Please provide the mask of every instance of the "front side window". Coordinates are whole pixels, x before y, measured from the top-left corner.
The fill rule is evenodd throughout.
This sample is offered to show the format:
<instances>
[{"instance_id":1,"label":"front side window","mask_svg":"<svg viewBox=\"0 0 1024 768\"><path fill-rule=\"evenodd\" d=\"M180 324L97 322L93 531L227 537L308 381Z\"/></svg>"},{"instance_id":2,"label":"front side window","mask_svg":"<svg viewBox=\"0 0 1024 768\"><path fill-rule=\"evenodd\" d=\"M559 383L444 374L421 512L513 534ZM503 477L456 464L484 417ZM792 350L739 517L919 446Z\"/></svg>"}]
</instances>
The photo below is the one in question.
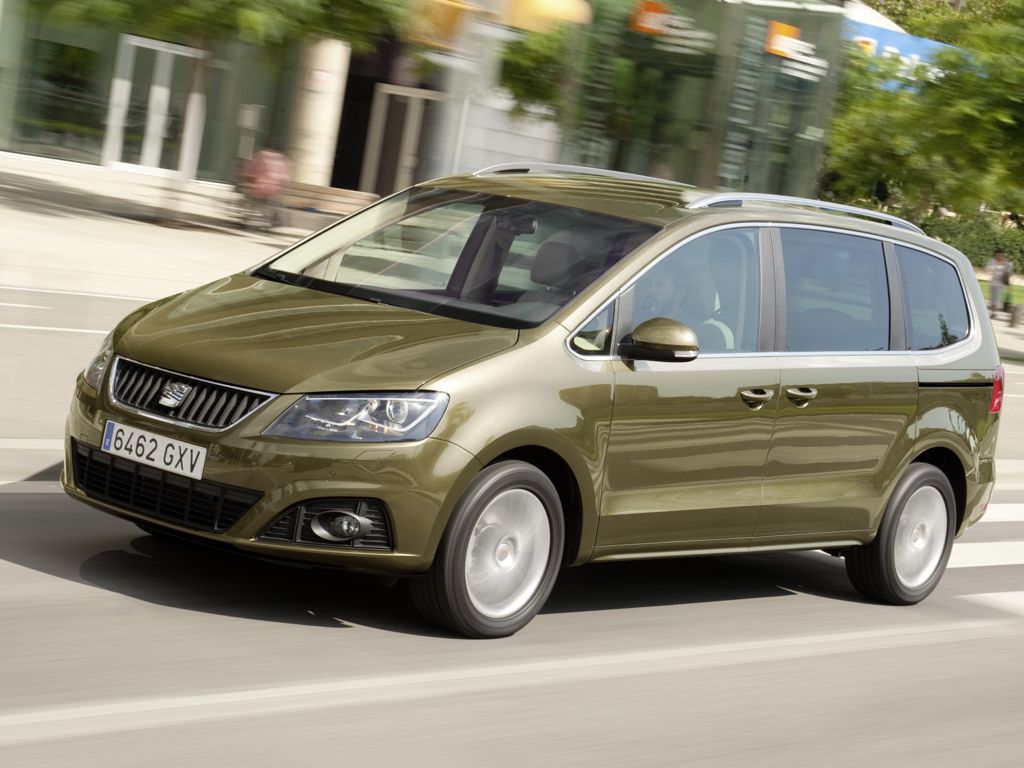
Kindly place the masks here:
<instances>
[{"instance_id":1,"label":"front side window","mask_svg":"<svg viewBox=\"0 0 1024 768\"><path fill-rule=\"evenodd\" d=\"M688 326L696 333L701 353L753 352L757 350L760 313L760 274L757 229L752 227L722 230L698 237L668 254L639 278L624 298L624 305L631 314L624 328L628 332L644 321L657 317L667 317Z\"/></svg>"},{"instance_id":2,"label":"front side window","mask_svg":"<svg viewBox=\"0 0 1024 768\"><path fill-rule=\"evenodd\" d=\"M537 327L658 230L652 225L549 203L474 192L435 188L416 188L396 195L347 219L257 269L256 276L441 315L506 327Z\"/></svg>"},{"instance_id":3,"label":"front side window","mask_svg":"<svg viewBox=\"0 0 1024 768\"><path fill-rule=\"evenodd\" d=\"M913 350L938 349L955 343L967 337L969 326L967 306L962 286L957 271L953 265L943 260L918 250L898 245L896 251L899 266L908 326L908 347Z\"/></svg>"},{"instance_id":4,"label":"front side window","mask_svg":"<svg viewBox=\"0 0 1024 768\"><path fill-rule=\"evenodd\" d=\"M889 348L890 311L887 276L882 242L874 239L838 233L805 229L783 228L781 232L786 298L786 350L800 352L878 351Z\"/></svg>"}]
</instances>

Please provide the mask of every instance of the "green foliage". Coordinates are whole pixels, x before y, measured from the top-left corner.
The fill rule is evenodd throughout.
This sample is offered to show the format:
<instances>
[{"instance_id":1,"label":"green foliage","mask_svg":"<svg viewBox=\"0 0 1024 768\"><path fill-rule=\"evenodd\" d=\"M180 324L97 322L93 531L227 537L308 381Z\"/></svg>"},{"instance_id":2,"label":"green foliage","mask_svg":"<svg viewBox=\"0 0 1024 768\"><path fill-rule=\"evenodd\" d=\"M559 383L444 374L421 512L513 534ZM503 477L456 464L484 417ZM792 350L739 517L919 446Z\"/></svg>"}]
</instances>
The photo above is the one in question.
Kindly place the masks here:
<instances>
[{"instance_id":1,"label":"green foliage","mask_svg":"<svg viewBox=\"0 0 1024 768\"><path fill-rule=\"evenodd\" d=\"M896 208L917 221L939 206L969 215L983 207L999 210L1019 210L1024 200L1024 154L1019 149L1024 130L1024 0L1006 0L1007 15L963 32L963 41L970 49L952 50L939 55L937 62L945 74L936 80L901 78L893 61L868 58L858 51L850 53L833 118L826 177L822 192L840 198Z\"/></svg>"},{"instance_id":2,"label":"green foliage","mask_svg":"<svg viewBox=\"0 0 1024 768\"><path fill-rule=\"evenodd\" d=\"M406 0L177 0L170 2L163 0L28 0L27 5L37 15L56 22L84 23L131 31L141 34L188 44L206 46L212 41L237 39L254 44L271 46L284 44L311 37L336 37L346 40L357 54L372 51L377 40L396 28L405 10Z\"/></svg>"},{"instance_id":3,"label":"green foliage","mask_svg":"<svg viewBox=\"0 0 1024 768\"><path fill-rule=\"evenodd\" d=\"M936 204L959 210L977 210L989 186L987 173L973 155L965 156L963 138L949 135L931 111L941 99L942 84L900 76L898 60L870 57L851 46L845 63L844 76L834 113L827 161L828 183L824 193L843 199L881 204L900 210L913 219L921 219Z\"/></svg>"},{"instance_id":4,"label":"green foliage","mask_svg":"<svg viewBox=\"0 0 1024 768\"><path fill-rule=\"evenodd\" d=\"M550 32L527 34L510 43L506 48L502 62L501 83L515 99L516 111L521 113L532 107L551 108L560 119L562 88L568 73L566 65L570 40L570 30L564 26Z\"/></svg>"},{"instance_id":5,"label":"green foliage","mask_svg":"<svg viewBox=\"0 0 1024 768\"><path fill-rule=\"evenodd\" d=\"M974 266L983 267L992 259L994 251L1001 248L1014 264L1015 272L1020 273L1024 270L1024 229L1002 227L997 216L989 215L979 215L968 217L935 217L926 219L921 222L922 228L930 235L948 244L967 255Z\"/></svg>"},{"instance_id":6,"label":"green foliage","mask_svg":"<svg viewBox=\"0 0 1024 768\"><path fill-rule=\"evenodd\" d=\"M1013 4L1007 0L967 0L956 5L946 0L867 0L867 4L882 13L905 29L910 34L954 45L964 45L973 30L998 20L1011 19L1014 13Z\"/></svg>"}]
</instances>

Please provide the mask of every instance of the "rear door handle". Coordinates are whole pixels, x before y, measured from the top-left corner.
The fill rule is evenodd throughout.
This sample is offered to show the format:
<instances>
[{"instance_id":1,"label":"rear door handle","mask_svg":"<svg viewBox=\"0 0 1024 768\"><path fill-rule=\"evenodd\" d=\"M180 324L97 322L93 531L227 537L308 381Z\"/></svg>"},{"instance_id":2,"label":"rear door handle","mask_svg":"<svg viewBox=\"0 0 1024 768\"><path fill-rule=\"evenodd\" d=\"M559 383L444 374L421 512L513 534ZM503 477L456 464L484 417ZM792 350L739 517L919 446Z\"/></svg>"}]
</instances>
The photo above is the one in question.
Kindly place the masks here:
<instances>
[{"instance_id":1,"label":"rear door handle","mask_svg":"<svg viewBox=\"0 0 1024 768\"><path fill-rule=\"evenodd\" d=\"M786 389L787 397L798 407L804 407L817 396L817 390L812 387L790 387Z\"/></svg>"},{"instance_id":2,"label":"rear door handle","mask_svg":"<svg viewBox=\"0 0 1024 768\"><path fill-rule=\"evenodd\" d=\"M774 396L774 390L763 388L744 389L740 393L741 399L753 410L758 410Z\"/></svg>"}]
</instances>

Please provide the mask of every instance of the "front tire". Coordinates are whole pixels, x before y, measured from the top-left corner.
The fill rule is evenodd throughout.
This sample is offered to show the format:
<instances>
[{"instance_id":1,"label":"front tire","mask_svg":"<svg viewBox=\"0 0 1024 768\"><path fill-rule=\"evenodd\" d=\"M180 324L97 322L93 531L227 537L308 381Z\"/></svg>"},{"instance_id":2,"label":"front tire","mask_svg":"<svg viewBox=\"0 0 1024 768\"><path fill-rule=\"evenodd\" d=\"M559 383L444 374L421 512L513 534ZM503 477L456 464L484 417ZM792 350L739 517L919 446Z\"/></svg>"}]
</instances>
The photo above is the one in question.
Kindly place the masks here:
<instances>
[{"instance_id":1,"label":"front tire","mask_svg":"<svg viewBox=\"0 0 1024 768\"><path fill-rule=\"evenodd\" d=\"M932 592L941 579L950 555L955 531L956 511L955 497L950 482L943 472L930 464L914 463L907 470L896 486L888 504L875 540L869 545L847 551L845 555L847 572L854 587L865 596L884 603L899 605L917 604Z\"/></svg>"},{"instance_id":2,"label":"front tire","mask_svg":"<svg viewBox=\"0 0 1024 768\"><path fill-rule=\"evenodd\" d=\"M517 461L506 461L486 467L471 483L455 507L430 571L412 582L409 590L418 610L428 620L458 634L476 638L508 637L526 625L538 612L550 594L561 561L564 537L564 521L559 495L549 478L535 466Z\"/></svg>"}]
</instances>

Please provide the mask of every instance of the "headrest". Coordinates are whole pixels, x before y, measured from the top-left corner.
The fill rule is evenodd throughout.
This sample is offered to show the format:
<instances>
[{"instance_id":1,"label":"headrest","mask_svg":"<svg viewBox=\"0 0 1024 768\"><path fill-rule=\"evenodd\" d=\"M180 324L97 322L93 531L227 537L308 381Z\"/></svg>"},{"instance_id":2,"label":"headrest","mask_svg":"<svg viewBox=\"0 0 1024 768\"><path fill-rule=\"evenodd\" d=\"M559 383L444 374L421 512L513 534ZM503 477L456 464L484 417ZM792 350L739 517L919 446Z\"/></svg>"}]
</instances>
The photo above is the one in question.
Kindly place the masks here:
<instances>
[{"instance_id":1,"label":"headrest","mask_svg":"<svg viewBox=\"0 0 1024 768\"><path fill-rule=\"evenodd\" d=\"M531 280L537 284L563 288L571 288L581 266L579 255L575 247L567 243L555 242L545 242L539 248L531 269Z\"/></svg>"}]
</instances>

